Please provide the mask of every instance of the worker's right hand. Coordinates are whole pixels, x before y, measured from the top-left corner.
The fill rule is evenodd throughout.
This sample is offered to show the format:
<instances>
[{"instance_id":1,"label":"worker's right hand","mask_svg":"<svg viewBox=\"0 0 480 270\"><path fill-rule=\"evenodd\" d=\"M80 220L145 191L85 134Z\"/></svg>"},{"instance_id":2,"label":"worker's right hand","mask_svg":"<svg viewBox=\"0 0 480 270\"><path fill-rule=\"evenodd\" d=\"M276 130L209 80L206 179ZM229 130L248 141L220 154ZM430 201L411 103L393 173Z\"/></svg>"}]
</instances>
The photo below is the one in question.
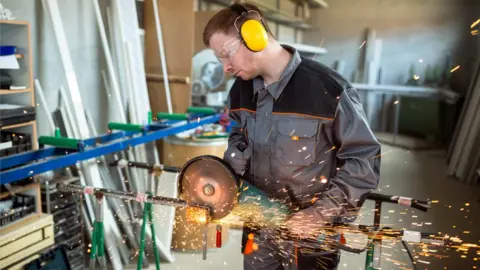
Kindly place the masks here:
<instances>
[{"instance_id":1,"label":"worker's right hand","mask_svg":"<svg viewBox=\"0 0 480 270\"><path fill-rule=\"evenodd\" d=\"M250 161L251 153L251 148L246 145L247 144L241 143L235 147L229 147L225 153L224 154L224 160L229 163L233 170L239 175L243 176L248 167Z\"/></svg>"}]
</instances>

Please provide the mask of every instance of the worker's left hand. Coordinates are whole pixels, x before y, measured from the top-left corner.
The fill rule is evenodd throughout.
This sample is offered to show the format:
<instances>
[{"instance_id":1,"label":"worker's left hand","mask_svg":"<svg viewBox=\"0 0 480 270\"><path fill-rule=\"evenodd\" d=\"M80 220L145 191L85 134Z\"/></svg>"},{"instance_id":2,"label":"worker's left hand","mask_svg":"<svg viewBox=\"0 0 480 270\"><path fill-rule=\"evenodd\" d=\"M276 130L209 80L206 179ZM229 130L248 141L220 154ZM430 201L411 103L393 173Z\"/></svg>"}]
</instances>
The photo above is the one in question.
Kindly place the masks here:
<instances>
[{"instance_id":1,"label":"worker's left hand","mask_svg":"<svg viewBox=\"0 0 480 270\"><path fill-rule=\"evenodd\" d=\"M305 239L317 239L318 233L325 224L326 223L322 215L316 211L312 208L307 208L293 214L285 223L286 228L295 236Z\"/></svg>"}]
</instances>

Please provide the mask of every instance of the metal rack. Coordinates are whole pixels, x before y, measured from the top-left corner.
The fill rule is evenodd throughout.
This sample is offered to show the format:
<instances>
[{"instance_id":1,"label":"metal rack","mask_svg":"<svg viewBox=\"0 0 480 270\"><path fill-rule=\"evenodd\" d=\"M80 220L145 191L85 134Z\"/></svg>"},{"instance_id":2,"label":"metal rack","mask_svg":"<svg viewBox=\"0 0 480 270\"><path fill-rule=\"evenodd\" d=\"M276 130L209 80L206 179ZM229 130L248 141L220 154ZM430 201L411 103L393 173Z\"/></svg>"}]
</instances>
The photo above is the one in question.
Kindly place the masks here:
<instances>
[{"instance_id":1,"label":"metal rack","mask_svg":"<svg viewBox=\"0 0 480 270\"><path fill-rule=\"evenodd\" d=\"M80 269L84 269L84 263L86 259L85 254L85 238L83 231L85 225L82 218L83 204L83 200L82 195L78 195L67 193L61 193L55 185L59 182L75 184L80 184L80 179L75 177L73 178L70 177L66 179L58 178L51 182L47 181L43 184L41 189L42 203L42 210L48 214L52 214L54 222L54 232L55 244L49 249L54 249L61 246L65 247L67 258L72 270Z\"/></svg>"},{"instance_id":2,"label":"metal rack","mask_svg":"<svg viewBox=\"0 0 480 270\"><path fill-rule=\"evenodd\" d=\"M79 140L64 138L56 138L62 142L66 142L63 146L43 148L39 150L24 153L6 157L0 159L0 184L4 185L42 173L76 164L77 162L117 152L139 145L151 142L178 133L192 129L207 124L218 122L221 118L221 114L216 114L207 116L195 115L190 115L188 120L174 120L162 121L143 126L139 125L118 124L124 126L126 130L134 130L128 131L112 132L104 135L84 140ZM77 146L76 147L66 146L73 143Z\"/></svg>"}]
</instances>

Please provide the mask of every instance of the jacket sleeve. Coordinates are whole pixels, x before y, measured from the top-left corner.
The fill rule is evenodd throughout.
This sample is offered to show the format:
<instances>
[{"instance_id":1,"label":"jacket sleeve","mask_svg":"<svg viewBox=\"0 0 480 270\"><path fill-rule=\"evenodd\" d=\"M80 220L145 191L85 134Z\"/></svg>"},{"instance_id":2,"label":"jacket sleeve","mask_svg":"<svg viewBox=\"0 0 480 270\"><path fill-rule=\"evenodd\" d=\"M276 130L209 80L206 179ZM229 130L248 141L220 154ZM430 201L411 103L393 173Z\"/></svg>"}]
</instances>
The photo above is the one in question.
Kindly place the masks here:
<instances>
[{"instance_id":1,"label":"jacket sleeve","mask_svg":"<svg viewBox=\"0 0 480 270\"><path fill-rule=\"evenodd\" d=\"M370 128L357 92L355 89L351 87L343 91L339 99L335 115L333 126L333 137L338 151L336 155L337 162L336 167L337 171L335 176L328 180L329 188L319 196L312 206L306 209L306 214L310 214L319 219L329 222L345 217L349 217L350 221L355 219L359 209L362 205L368 192L376 189L379 181L380 167L380 159L381 147Z\"/></svg>"},{"instance_id":2,"label":"jacket sleeve","mask_svg":"<svg viewBox=\"0 0 480 270\"><path fill-rule=\"evenodd\" d=\"M248 167L250 159L250 155L251 151L247 151L248 147L248 142L246 138L246 132L244 128L241 120L240 111L231 111L230 100L230 95L227 101L227 106L229 110L229 117L233 120L239 124L232 127L229 137L227 150L225 152L223 158L232 168L236 173L243 176Z\"/></svg>"},{"instance_id":3,"label":"jacket sleeve","mask_svg":"<svg viewBox=\"0 0 480 270\"><path fill-rule=\"evenodd\" d=\"M239 111L231 111L230 94L227 99L227 107L229 111L229 118L236 122L236 126L232 126L228 142L228 148L237 149L237 146L241 143L247 143L245 133L243 127L240 125L242 125L240 113Z\"/></svg>"}]
</instances>

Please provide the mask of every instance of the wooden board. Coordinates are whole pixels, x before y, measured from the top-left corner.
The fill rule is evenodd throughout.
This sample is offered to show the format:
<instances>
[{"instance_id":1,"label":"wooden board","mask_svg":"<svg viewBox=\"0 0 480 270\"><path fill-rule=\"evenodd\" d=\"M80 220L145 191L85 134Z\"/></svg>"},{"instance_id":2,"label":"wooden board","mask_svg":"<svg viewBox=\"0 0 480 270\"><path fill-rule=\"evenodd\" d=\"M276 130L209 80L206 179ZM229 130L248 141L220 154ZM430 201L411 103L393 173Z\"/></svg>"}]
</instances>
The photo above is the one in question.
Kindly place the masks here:
<instances>
[{"instance_id":1,"label":"wooden board","mask_svg":"<svg viewBox=\"0 0 480 270\"><path fill-rule=\"evenodd\" d=\"M170 83L170 87L172 103L172 109L174 113L185 113L188 107L191 106L191 84L184 84ZM147 83L150 101L152 112L154 116L159 112L168 112L165 93L165 88L163 82L160 82L152 80L148 80Z\"/></svg>"},{"instance_id":2,"label":"wooden board","mask_svg":"<svg viewBox=\"0 0 480 270\"><path fill-rule=\"evenodd\" d=\"M53 220L53 216L49 214L42 214L30 222L7 233L2 233L0 236L0 269L20 261L40 251L45 248L54 244Z\"/></svg>"},{"instance_id":3,"label":"wooden board","mask_svg":"<svg viewBox=\"0 0 480 270\"><path fill-rule=\"evenodd\" d=\"M195 12L195 21L194 25L195 29L194 36L194 54L199 52L204 49L206 49L203 42L203 32L205 27L208 22L218 11L197 11L199 12Z\"/></svg>"},{"instance_id":4,"label":"wooden board","mask_svg":"<svg viewBox=\"0 0 480 270\"><path fill-rule=\"evenodd\" d=\"M159 16L162 29L163 41L165 51L166 63L168 75L190 77L192 72L192 58L194 50L194 0L160 1L156 0L158 5ZM154 16L152 0L145 0L144 7L145 51L145 68L147 73L162 74L161 64ZM186 112L187 107L191 105L191 84L177 84L172 82L169 84L171 94L173 111L177 113L182 113ZM163 83L157 82L148 82L150 101L153 113L168 111Z\"/></svg>"}]
</instances>

